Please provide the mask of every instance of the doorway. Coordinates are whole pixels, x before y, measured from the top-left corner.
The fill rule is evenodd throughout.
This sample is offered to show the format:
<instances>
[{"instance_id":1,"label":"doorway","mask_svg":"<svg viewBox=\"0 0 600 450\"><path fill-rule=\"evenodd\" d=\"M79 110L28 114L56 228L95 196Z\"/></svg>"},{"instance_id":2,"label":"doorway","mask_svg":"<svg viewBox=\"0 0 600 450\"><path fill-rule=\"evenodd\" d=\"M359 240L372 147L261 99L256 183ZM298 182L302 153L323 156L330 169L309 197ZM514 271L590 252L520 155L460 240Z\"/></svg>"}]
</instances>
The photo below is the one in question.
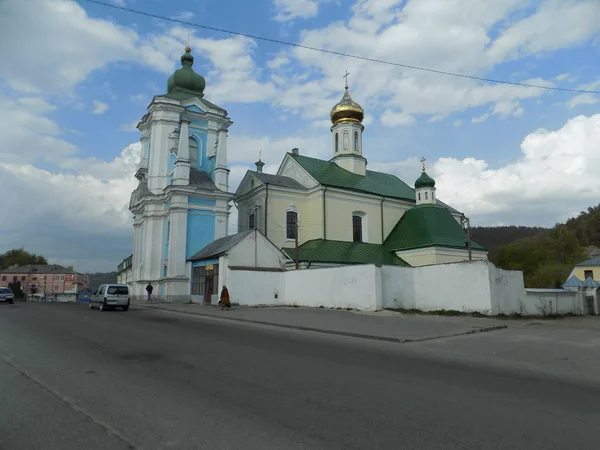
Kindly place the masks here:
<instances>
[{"instance_id":1,"label":"doorway","mask_svg":"<svg viewBox=\"0 0 600 450\"><path fill-rule=\"evenodd\" d=\"M204 298L204 304L211 304L212 296L214 288L214 277L212 273L208 273L208 271L207 270L206 277L205 287Z\"/></svg>"}]
</instances>

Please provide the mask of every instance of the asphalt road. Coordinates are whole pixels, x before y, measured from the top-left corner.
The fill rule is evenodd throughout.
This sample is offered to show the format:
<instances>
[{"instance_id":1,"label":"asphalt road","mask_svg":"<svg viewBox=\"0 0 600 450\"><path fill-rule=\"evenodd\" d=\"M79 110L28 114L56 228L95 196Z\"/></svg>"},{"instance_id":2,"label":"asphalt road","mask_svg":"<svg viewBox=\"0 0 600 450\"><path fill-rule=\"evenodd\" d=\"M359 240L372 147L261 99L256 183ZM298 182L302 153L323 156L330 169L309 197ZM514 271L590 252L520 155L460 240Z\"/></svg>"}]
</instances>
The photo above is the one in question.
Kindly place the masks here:
<instances>
[{"instance_id":1,"label":"asphalt road","mask_svg":"<svg viewBox=\"0 0 600 450\"><path fill-rule=\"evenodd\" d=\"M99 312L80 305L40 304L0 305L0 450L27 449L261 449L370 449L592 449L600 446L600 391L595 387L456 361L420 356L403 345L283 330L133 308L127 312Z\"/></svg>"}]
</instances>

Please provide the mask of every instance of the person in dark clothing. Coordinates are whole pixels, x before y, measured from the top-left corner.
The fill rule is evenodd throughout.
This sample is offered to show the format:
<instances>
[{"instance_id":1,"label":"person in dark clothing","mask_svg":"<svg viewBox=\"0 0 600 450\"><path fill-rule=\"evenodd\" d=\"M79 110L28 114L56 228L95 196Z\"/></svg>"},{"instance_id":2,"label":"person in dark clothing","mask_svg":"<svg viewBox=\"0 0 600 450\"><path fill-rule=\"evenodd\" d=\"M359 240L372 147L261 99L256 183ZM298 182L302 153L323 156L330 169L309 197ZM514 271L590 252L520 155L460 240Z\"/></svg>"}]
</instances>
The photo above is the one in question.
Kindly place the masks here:
<instances>
[{"instance_id":1,"label":"person in dark clothing","mask_svg":"<svg viewBox=\"0 0 600 450\"><path fill-rule=\"evenodd\" d=\"M147 287L146 285L147 297L147 301L150 302L151 302L151 298L153 290L153 285L152 287L151 283L148 283Z\"/></svg>"},{"instance_id":2,"label":"person in dark clothing","mask_svg":"<svg viewBox=\"0 0 600 450\"><path fill-rule=\"evenodd\" d=\"M230 297L228 290L226 286L223 286L222 291L220 295L220 299L219 304L222 308L220 309L231 308Z\"/></svg>"}]
</instances>

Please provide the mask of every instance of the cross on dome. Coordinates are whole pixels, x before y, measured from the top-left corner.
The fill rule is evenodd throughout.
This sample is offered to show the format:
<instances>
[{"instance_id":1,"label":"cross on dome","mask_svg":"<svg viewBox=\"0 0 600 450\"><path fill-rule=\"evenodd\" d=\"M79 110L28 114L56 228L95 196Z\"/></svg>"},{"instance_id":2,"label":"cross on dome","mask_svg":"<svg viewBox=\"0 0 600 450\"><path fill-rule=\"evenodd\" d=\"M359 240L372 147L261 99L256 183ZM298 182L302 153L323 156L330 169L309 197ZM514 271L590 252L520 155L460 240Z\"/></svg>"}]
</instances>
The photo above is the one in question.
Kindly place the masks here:
<instances>
[{"instance_id":1,"label":"cross on dome","mask_svg":"<svg viewBox=\"0 0 600 450\"><path fill-rule=\"evenodd\" d=\"M424 157L422 157L420 161L422 164L422 171L425 172L426 168L425 170L425 166L426 158Z\"/></svg>"},{"instance_id":2,"label":"cross on dome","mask_svg":"<svg viewBox=\"0 0 600 450\"><path fill-rule=\"evenodd\" d=\"M348 89L348 75L350 74L346 69L345 74L343 77L345 80L345 89Z\"/></svg>"}]
</instances>

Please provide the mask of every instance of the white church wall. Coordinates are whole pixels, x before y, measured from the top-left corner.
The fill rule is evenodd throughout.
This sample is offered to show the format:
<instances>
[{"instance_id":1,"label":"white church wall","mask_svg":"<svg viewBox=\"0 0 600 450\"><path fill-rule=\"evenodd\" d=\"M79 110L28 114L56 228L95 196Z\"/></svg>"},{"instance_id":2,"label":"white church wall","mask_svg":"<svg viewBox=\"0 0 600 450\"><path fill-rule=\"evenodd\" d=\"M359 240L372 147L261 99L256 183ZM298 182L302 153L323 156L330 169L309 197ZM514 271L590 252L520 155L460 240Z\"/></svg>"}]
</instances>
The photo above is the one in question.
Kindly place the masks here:
<instances>
[{"instance_id":1,"label":"white church wall","mask_svg":"<svg viewBox=\"0 0 600 450\"><path fill-rule=\"evenodd\" d=\"M228 256L228 266L256 267L284 269L285 265L285 257L278 248L271 244L261 233L255 232L249 234L244 240L231 249Z\"/></svg>"},{"instance_id":2,"label":"white church wall","mask_svg":"<svg viewBox=\"0 0 600 450\"><path fill-rule=\"evenodd\" d=\"M520 310L520 314L537 316L538 315L561 314L585 314L582 292L557 289L525 289L525 293L522 299Z\"/></svg>"},{"instance_id":3,"label":"white church wall","mask_svg":"<svg viewBox=\"0 0 600 450\"><path fill-rule=\"evenodd\" d=\"M413 268L414 274L415 295L417 308L424 311L439 310L456 310L464 312L471 312L476 311L486 314L491 313L491 296L487 262L479 261L470 262L436 265Z\"/></svg>"},{"instance_id":4,"label":"white church wall","mask_svg":"<svg viewBox=\"0 0 600 450\"><path fill-rule=\"evenodd\" d=\"M510 315L515 313L520 314L522 310L523 301L525 294L523 272L519 271L512 271L500 269L491 263L488 263L488 270L491 293L492 310L492 314L503 314Z\"/></svg>"},{"instance_id":5,"label":"white church wall","mask_svg":"<svg viewBox=\"0 0 600 450\"><path fill-rule=\"evenodd\" d=\"M381 267L382 279L382 309L417 309L415 293L414 276L414 269L410 267L385 266Z\"/></svg>"},{"instance_id":6,"label":"white church wall","mask_svg":"<svg viewBox=\"0 0 600 450\"><path fill-rule=\"evenodd\" d=\"M265 271L243 270L233 270L226 268L226 282L230 295L231 302L241 305L248 306L262 306L266 305L275 306L284 304L283 296L285 288L285 278L286 272Z\"/></svg>"},{"instance_id":7,"label":"white church wall","mask_svg":"<svg viewBox=\"0 0 600 450\"><path fill-rule=\"evenodd\" d=\"M309 270L301 270L284 272L285 282L285 289L284 304L312 307L345 308L352 308L366 310L378 310L382 308L382 278L379 269L373 265L354 265L332 268L324 268Z\"/></svg>"}]
</instances>

